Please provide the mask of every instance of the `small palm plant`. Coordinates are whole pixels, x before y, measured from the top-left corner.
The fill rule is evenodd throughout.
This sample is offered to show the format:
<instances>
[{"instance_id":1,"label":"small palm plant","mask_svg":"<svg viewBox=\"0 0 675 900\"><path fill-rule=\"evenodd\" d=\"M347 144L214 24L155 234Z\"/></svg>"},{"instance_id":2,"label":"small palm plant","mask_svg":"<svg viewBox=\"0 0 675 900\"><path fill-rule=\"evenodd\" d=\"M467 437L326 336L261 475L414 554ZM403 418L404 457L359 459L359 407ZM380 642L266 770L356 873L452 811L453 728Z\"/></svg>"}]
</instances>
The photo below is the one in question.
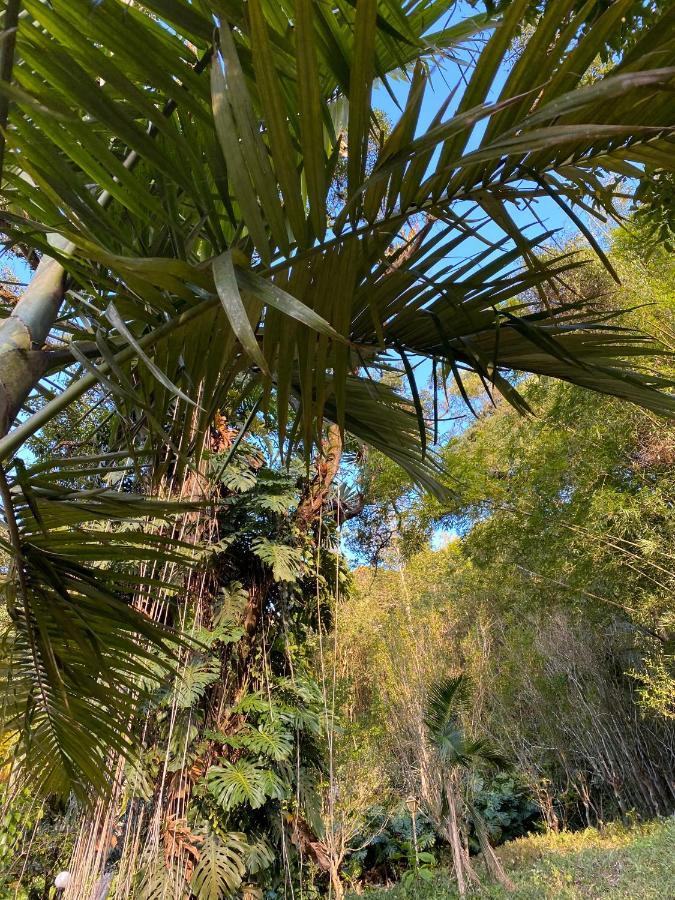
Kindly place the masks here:
<instances>
[{"instance_id":1,"label":"small palm plant","mask_svg":"<svg viewBox=\"0 0 675 900\"><path fill-rule=\"evenodd\" d=\"M465 896L469 882L479 883L478 877L469 860L468 846L463 834L463 825L473 824L488 872L508 888L513 887L490 844L486 825L472 801L468 776L481 767L505 767L506 761L486 739L475 739L468 735L461 722L462 712L466 709L470 692L470 683L464 675L438 680L429 688L424 718L427 737L441 769L442 817L445 834L451 846L456 879L460 895Z\"/></svg>"}]
</instances>

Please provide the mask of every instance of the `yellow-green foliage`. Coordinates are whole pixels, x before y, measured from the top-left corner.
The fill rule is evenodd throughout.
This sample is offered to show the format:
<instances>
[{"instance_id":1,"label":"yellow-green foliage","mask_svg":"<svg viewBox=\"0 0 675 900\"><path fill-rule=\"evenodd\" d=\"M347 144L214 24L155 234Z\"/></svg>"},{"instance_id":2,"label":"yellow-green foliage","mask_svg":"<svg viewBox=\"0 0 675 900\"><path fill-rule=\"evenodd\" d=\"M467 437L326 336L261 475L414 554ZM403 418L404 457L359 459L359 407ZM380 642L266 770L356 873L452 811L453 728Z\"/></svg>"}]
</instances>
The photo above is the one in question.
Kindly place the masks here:
<instances>
[{"instance_id":1,"label":"yellow-green foliage","mask_svg":"<svg viewBox=\"0 0 675 900\"><path fill-rule=\"evenodd\" d=\"M672 864L675 853L675 818L656 820L630 829L613 822L601 832L591 828L576 832L548 833L514 841L500 848L500 856L511 871L517 887L514 897L531 898L537 897L556 898L629 898L633 900L675 897L675 871ZM494 892L487 892L487 896L500 896Z\"/></svg>"},{"instance_id":2,"label":"yellow-green foliage","mask_svg":"<svg viewBox=\"0 0 675 900\"><path fill-rule=\"evenodd\" d=\"M483 898L512 898L516 900L598 900L664 900L675 897L675 870L672 863L675 853L675 818L671 817L630 828L615 824L606 827L602 832L592 829L574 832L548 833L520 839L503 846L498 852L515 886L514 892L506 892L503 888L487 885L472 896ZM452 885L451 873L443 871L432 882L405 890L400 886L387 890L374 891L371 896L389 900L452 900L458 896Z\"/></svg>"}]
</instances>

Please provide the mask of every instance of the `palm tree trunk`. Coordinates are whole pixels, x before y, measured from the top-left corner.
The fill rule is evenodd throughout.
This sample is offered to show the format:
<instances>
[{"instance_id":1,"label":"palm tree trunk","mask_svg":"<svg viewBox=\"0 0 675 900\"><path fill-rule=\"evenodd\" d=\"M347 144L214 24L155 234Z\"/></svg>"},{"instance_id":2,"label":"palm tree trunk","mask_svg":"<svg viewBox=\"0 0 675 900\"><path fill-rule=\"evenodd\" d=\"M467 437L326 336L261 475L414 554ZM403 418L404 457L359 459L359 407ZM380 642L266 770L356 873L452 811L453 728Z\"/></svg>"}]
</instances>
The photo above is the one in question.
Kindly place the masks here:
<instances>
[{"instance_id":1,"label":"palm tree trunk","mask_svg":"<svg viewBox=\"0 0 675 900\"><path fill-rule=\"evenodd\" d=\"M42 347L56 319L64 296L65 274L61 264L45 255L39 264L30 284L12 312L0 325L0 438L6 434L24 402L46 370L48 359ZM16 30L19 22L20 0L10 0L6 7L3 25L5 38L0 49L0 81L11 82L16 43ZM10 98L4 93L0 93L0 180L3 172L5 143L4 130L7 125ZM54 246L68 250L67 242L57 236Z\"/></svg>"},{"instance_id":2,"label":"palm tree trunk","mask_svg":"<svg viewBox=\"0 0 675 900\"><path fill-rule=\"evenodd\" d=\"M466 895L467 886L464 874L464 856L459 829L455 798L452 790L448 790L448 797L449 815L448 830L448 836L451 847L456 880L459 894L462 897Z\"/></svg>"},{"instance_id":3,"label":"palm tree trunk","mask_svg":"<svg viewBox=\"0 0 675 900\"><path fill-rule=\"evenodd\" d=\"M44 255L29 285L9 317L0 322L0 437L5 435L29 394L44 374L49 362L49 356L42 348L56 319L65 294L65 273L63 267L54 259Z\"/></svg>"},{"instance_id":4,"label":"palm tree trunk","mask_svg":"<svg viewBox=\"0 0 675 900\"><path fill-rule=\"evenodd\" d=\"M485 822L476 808L471 803L470 808L471 814L485 864L488 871L492 877L508 890L512 890L516 887L506 873L499 858L495 852L489 840L489 836Z\"/></svg>"}]
</instances>

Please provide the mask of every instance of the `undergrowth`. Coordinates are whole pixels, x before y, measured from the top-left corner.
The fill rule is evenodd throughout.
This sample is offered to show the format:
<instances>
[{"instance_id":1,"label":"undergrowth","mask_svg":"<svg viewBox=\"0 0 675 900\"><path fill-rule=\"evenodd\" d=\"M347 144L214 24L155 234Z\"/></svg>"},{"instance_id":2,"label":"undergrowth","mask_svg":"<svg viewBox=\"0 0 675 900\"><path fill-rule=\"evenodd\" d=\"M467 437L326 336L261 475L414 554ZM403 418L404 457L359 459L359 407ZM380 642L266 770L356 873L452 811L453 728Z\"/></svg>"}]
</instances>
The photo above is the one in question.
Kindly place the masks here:
<instances>
[{"instance_id":1,"label":"undergrowth","mask_svg":"<svg viewBox=\"0 0 675 900\"><path fill-rule=\"evenodd\" d=\"M592 898L609 898L631 900L662 900L675 897L675 816L631 827L614 823L607 826L601 831L591 828L578 832L548 833L520 838L502 846L498 852L516 888L512 893L498 886L487 884L472 896L484 898L511 898L518 900L554 900L576 900ZM454 900L459 896L453 886L451 873L440 869L432 881L369 890L368 895L390 900Z\"/></svg>"}]
</instances>

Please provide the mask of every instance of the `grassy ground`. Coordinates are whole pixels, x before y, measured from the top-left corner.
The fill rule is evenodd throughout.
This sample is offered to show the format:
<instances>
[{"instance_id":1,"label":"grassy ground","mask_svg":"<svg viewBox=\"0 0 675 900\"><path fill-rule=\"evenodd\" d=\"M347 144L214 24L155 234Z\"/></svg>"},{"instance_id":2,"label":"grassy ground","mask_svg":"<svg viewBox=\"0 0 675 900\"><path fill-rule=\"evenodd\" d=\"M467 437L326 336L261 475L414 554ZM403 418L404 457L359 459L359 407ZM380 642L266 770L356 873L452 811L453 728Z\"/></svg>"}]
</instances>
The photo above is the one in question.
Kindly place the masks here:
<instances>
[{"instance_id":1,"label":"grassy ground","mask_svg":"<svg viewBox=\"0 0 675 900\"><path fill-rule=\"evenodd\" d=\"M608 898L628 900L675 900L675 817L630 828L612 824L602 832L592 829L571 833L537 835L514 841L500 848L499 854L515 886L515 891L509 893L500 887L486 886L474 895L483 898L511 898L515 900L575 900L579 898ZM441 872L431 884L419 884L404 890L401 886L369 892L369 896L390 900L453 900L457 897L449 873Z\"/></svg>"}]
</instances>

